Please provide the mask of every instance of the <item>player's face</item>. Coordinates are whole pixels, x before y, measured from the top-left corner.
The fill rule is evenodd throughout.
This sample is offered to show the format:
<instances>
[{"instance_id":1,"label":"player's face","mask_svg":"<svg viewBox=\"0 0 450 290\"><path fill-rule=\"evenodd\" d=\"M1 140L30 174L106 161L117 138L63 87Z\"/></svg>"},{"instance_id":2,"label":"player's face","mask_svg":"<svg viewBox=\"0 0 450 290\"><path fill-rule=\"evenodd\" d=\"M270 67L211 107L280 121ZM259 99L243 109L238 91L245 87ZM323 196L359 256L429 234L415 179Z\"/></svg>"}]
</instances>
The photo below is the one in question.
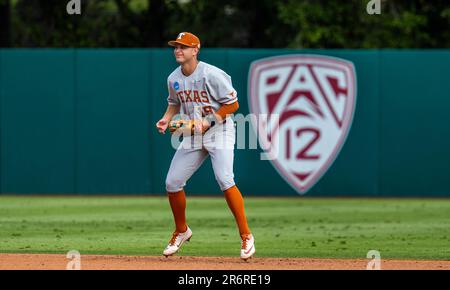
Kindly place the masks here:
<instances>
[{"instance_id":1,"label":"player's face","mask_svg":"<svg viewBox=\"0 0 450 290\"><path fill-rule=\"evenodd\" d=\"M183 45L176 45L174 49L174 54L177 62L180 64L188 62L192 60L198 52L198 50L199 49L190 47Z\"/></svg>"}]
</instances>

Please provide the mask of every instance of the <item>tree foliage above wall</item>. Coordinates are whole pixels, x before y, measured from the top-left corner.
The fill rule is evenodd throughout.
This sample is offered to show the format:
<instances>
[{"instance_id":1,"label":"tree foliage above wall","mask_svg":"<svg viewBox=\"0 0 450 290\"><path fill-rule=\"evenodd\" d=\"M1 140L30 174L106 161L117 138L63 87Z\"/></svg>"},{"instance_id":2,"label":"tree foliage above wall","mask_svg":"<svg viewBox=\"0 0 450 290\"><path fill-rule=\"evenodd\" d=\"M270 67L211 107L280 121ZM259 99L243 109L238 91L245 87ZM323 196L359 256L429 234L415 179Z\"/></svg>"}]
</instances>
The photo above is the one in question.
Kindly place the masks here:
<instances>
[{"instance_id":1,"label":"tree foliage above wall","mask_svg":"<svg viewBox=\"0 0 450 290\"><path fill-rule=\"evenodd\" d=\"M199 35L206 47L281 48L436 48L450 47L450 7L447 0L381 0L381 15L368 15L365 8L370 0L284 0L280 1L266 0L231 0L227 1L209 0L82 0L82 15L67 15L66 6L69 1L55 0L0 0L0 46L25 47L165 47L168 39L173 39L180 31L190 31Z\"/></svg>"}]
</instances>

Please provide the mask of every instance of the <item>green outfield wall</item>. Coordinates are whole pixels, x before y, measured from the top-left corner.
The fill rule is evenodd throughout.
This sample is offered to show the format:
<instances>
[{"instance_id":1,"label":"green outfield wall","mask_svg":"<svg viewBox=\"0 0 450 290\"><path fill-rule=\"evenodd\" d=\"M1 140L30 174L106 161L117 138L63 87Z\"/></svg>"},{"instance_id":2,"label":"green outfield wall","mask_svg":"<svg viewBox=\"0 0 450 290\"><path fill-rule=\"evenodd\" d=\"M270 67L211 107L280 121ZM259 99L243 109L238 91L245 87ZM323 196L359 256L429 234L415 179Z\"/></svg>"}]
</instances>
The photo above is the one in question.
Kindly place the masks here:
<instances>
[{"instance_id":1,"label":"green outfield wall","mask_svg":"<svg viewBox=\"0 0 450 290\"><path fill-rule=\"evenodd\" d=\"M125 50L25 50L0 50L0 186L2 194L164 194L164 179L174 151L171 147L169 135L159 135L153 127L166 109L167 76L176 66L171 49ZM357 102L352 127L340 153L329 169L306 196L450 196L450 50L253 50L231 49L203 49L200 56L202 60L222 68L231 75L240 101L240 113L248 114L247 86L249 67L252 61L265 57L288 54L315 54L339 57L353 62L357 75ZM235 179L244 195L297 195L296 191L283 179L269 162L260 160L260 150L236 150L235 155ZM186 189L189 194L221 195L209 159L189 182Z\"/></svg>"}]
</instances>

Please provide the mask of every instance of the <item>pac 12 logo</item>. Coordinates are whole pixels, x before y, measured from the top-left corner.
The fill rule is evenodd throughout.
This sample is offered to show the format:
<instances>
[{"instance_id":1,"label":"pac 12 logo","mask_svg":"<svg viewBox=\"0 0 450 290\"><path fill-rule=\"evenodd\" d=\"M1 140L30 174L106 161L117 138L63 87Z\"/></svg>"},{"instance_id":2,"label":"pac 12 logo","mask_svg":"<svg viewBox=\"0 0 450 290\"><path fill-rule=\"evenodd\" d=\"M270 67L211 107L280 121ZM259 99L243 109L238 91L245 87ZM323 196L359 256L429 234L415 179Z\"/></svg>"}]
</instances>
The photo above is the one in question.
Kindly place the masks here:
<instances>
[{"instance_id":1,"label":"pac 12 logo","mask_svg":"<svg viewBox=\"0 0 450 290\"><path fill-rule=\"evenodd\" d=\"M287 55L257 60L252 63L249 74L249 98L250 112L258 116L267 115L267 122L252 123L258 132L258 139L261 146L267 149L267 143L276 149L271 151L278 152L270 161L284 179L300 194L306 193L321 177L329 168L337 156L345 140L351 126L356 102L356 75L354 65L349 61L337 58L317 55Z\"/></svg>"}]
</instances>

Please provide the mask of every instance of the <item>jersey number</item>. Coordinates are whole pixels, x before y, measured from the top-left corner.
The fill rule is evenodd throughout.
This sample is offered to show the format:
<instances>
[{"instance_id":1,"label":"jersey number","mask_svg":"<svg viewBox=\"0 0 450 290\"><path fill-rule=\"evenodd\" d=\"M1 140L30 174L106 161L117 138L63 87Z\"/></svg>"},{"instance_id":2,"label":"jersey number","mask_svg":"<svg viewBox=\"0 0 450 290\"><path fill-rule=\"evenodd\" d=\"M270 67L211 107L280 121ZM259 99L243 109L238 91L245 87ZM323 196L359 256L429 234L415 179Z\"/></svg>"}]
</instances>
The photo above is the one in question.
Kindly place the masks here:
<instances>
[{"instance_id":1,"label":"jersey number","mask_svg":"<svg viewBox=\"0 0 450 290\"><path fill-rule=\"evenodd\" d=\"M213 110L211 106L203 106L203 111L205 115L207 115L213 113Z\"/></svg>"}]
</instances>

